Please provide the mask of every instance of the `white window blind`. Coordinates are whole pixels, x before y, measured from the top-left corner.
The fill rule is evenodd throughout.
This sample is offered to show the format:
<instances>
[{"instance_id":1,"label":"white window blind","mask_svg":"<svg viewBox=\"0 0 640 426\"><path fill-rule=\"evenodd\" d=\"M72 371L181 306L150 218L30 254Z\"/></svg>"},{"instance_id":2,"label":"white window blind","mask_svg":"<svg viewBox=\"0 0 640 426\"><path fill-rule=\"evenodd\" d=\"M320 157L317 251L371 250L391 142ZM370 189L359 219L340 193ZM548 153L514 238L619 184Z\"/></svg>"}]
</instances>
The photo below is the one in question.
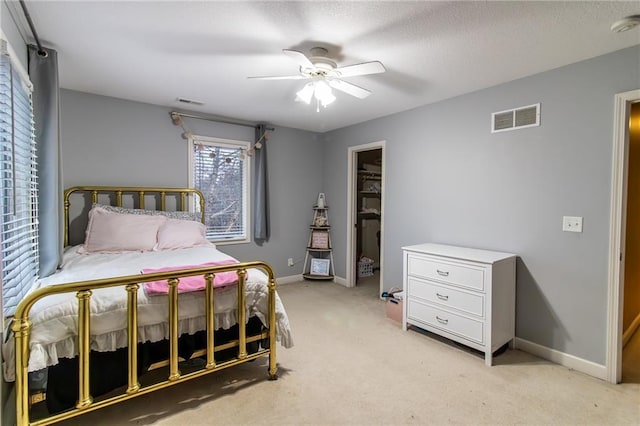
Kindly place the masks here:
<instances>
[{"instance_id":1,"label":"white window blind","mask_svg":"<svg viewBox=\"0 0 640 426\"><path fill-rule=\"evenodd\" d=\"M203 193L205 198L205 224L207 228L207 238L216 242L241 242L249 240L248 220L249 214L249 156L247 156L248 142L226 140L199 136L193 136L190 140L190 185Z\"/></svg>"},{"instance_id":2,"label":"white window blind","mask_svg":"<svg viewBox=\"0 0 640 426\"><path fill-rule=\"evenodd\" d=\"M7 52L6 42L2 41L0 60L0 209L0 244L3 310L5 315L12 314L18 304L38 277L39 254L38 249L38 204L36 147L30 83L23 78Z\"/></svg>"}]
</instances>

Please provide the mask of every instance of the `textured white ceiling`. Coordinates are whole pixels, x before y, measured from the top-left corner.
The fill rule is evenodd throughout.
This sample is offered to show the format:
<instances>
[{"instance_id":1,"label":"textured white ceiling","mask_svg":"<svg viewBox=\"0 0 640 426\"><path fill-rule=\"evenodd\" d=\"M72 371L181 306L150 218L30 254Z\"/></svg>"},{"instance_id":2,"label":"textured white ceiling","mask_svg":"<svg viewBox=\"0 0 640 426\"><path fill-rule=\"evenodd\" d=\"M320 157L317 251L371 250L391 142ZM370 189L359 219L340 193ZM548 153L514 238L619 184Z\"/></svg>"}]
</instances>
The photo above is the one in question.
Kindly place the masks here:
<instances>
[{"instance_id":1,"label":"textured white ceiling","mask_svg":"<svg viewBox=\"0 0 640 426\"><path fill-rule=\"evenodd\" d=\"M640 28L618 34L610 32L611 23L627 15L640 14L640 2L528 2L522 1L500 2L429 1L295 2L249 1L245 2L147 1L139 2L51 1L30 1L26 3L43 44L59 51L60 87L215 115L322 132L417 107L635 45L640 44ZM285 48L305 51L317 45L327 48L340 66L375 60L385 63L387 73L345 79L374 92L363 101L338 92L336 102L317 113L315 107L294 102L295 92L304 85L304 80L276 81L247 80L246 76L296 74L298 66L280 51ZM175 101L179 96L205 102L202 107L184 106Z\"/></svg>"}]
</instances>

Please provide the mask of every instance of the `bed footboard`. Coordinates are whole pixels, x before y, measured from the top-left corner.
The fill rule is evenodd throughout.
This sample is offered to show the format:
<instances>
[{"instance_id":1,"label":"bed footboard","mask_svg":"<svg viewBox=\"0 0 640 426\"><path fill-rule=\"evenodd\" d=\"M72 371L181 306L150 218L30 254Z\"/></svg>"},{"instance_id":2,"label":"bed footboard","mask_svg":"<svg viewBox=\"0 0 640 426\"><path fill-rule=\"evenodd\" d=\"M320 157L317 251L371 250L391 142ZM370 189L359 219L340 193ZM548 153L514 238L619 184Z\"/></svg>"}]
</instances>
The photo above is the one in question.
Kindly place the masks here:
<instances>
[{"instance_id":1,"label":"bed footboard","mask_svg":"<svg viewBox=\"0 0 640 426\"><path fill-rule=\"evenodd\" d=\"M64 284L42 288L30 294L18 305L12 327L15 341L16 391L16 417L18 425L42 425L54 423L66 419L207 374L264 356L269 356L268 376L273 380L277 378L276 355L276 284L274 272L268 264L260 261L253 261L233 264L150 274L128 276ZM74 409L40 419L30 419L30 401L28 385L29 344L31 325L29 313L34 304L42 298L59 293L75 293L78 305L78 333L77 337L78 357L78 400ZM90 313L92 290L121 286L127 295L128 382L124 393L102 399L94 399L90 392ZM141 387L138 377L138 334L137 297L141 282L148 282L167 279L169 289L168 293L169 357L167 361L169 373L165 380ZM215 323L214 300L215 294L213 286L215 273L236 271L238 277L237 290L238 324L243 325L247 323L245 296L245 286L247 270L252 268L261 269L268 276L268 331L248 337L244 326L238 326L238 339L218 346L214 340ZM179 336L178 285L181 278L197 275L203 276L206 283L204 299L206 316L206 348L193 355L207 357L203 368L183 375L179 368L178 340ZM237 357L223 362L217 362L215 352L237 346ZM268 347L251 354L247 354L247 343L268 339Z\"/></svg>"}]
</instances>

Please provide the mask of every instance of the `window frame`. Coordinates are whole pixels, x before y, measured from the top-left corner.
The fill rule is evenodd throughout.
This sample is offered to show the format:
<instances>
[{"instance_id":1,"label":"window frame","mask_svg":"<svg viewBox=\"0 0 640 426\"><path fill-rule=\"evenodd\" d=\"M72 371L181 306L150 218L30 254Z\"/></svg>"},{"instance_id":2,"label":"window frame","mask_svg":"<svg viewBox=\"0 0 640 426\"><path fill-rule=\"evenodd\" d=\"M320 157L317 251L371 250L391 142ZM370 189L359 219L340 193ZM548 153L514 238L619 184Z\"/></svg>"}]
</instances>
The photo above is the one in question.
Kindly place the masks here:
<instances>
[{"instance_id":1,"label":"window frame","mask_svg":"<svg viewBox=\"0 0 640 426\"><path fill-rule=\"evenodd\" d=\"M251 142L247 141L220 138L214 137L195 135L190 135L188 139L188 169L189 187L195 188L195 167L194 144L201 144L226 148L238 148L244 151L243 167L242 174L244 182L242 199L243 205L243 211L244 235L240 238L232 238L218 239L206 237L212 242L217 245L236 244L250 243L252 241L251 200L251 171L252 157L247 153L251 146ZM205 210L205 219L207 213ZM196 208L195 204L192 208Z\"/></svg>"}]
</instances>

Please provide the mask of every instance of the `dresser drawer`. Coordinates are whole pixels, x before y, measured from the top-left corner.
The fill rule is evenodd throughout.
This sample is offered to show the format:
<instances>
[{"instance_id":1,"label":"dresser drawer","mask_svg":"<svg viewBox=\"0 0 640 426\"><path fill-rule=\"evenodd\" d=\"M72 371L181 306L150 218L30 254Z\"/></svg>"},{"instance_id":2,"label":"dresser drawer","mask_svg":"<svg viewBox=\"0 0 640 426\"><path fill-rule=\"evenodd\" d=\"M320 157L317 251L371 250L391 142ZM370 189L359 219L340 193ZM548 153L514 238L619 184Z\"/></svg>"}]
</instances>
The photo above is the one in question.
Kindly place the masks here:
<instances>
[{"instance_id":1,"label":"dresser drawer","mask_svg":"<svg viewBox=\"0 0 640 426\"><path fill-rule=\"evenodd\" d=\"M410 299L407 306L407 315L409 319L415 320L463 338L480 344L484 344L484 323L478 320L474 320L442 309Z\"/></svg>"},{"instance_id":2,"label":"dresser drawer","mask_svg":"<svg viewBox=\"0 0 640 426\"><path fill-rule=\"evenodd\" d=\"M408 293L409 297L422 299L447 308L452 308L484 318L484 295L480 293L470 292L465 291L443 286L432 282L420 280L415 278L408 277Z\"/></svg>"},{"instance_id":3,"label":"dresser drawer","mask_svg":"<svg viewBox=\"0 0 640 426\"><path fill-rule=\"evenodd\" d=\"M441 281L476 290L484 291L484 269L430 260L410 254L408 257L408 275Z\"/></svg>"}]
</instances>

